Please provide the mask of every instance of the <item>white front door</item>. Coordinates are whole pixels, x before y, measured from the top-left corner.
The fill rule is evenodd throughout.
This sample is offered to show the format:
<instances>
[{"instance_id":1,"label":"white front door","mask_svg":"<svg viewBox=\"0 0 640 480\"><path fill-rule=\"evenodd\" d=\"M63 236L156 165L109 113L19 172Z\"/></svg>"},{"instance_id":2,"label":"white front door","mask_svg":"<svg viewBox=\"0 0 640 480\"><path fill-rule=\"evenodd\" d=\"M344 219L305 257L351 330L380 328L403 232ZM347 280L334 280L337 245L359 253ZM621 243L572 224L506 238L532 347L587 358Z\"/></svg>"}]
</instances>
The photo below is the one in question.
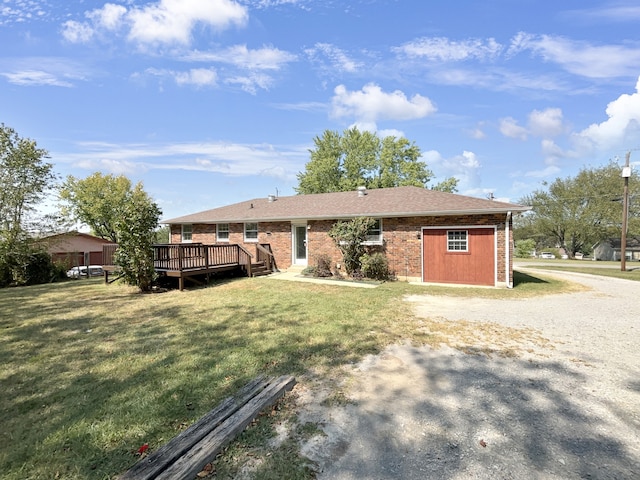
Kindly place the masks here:
<instances>
[{"instance_id":1,"label":"white front door","mask_svg":"<svg viewBox=\"0 0 640 480\"><path fill-rule=\"evenodd\" d=\"M301 224L299 225L292 225L292 232L293 244L292 248L293 252L293 265L307 265L307 224Z\"/></svg>"}]
</instances>

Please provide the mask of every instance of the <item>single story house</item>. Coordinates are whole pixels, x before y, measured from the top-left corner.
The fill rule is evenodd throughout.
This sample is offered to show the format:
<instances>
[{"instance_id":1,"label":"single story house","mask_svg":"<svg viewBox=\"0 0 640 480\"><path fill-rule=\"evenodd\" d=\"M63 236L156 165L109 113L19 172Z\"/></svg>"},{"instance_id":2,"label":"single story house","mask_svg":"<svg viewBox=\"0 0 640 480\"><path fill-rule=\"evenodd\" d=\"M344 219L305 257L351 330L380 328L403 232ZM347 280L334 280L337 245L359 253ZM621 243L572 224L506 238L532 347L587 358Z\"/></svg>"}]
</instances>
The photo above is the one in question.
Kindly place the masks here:
<instances>
[{"instance_id":1,"label":"single story house","mask_svg":"<svg viewBox=\"0 0 640 480\"><path fill-rule=\"evenodd\" d=\"M113 245L113 242L85 233L74 231L60 234L47 237L42 240L46 247L54 262L62 262L68 269L74 266L103 265L103 245Z\"/></svg>"},{"instance_id":2,"label":"single story house","mask_svg":"<svg viewBox=\"0 0 640 480\"><path fill-rule=\"evenodd\" d=\"M513 286L513 253L512 215L529 210L526 206L430 190L418 187L401 187L366 190L363 186L355 191L277 197L272 195L162 221L170 226L170 243L198 242L204 244L236 243L250 250L252 244L268 244L280 269L314 264L314 258L321 254L330 256L336 268L342 261L341 253L327 233L336 221L368 216L377 220L366 244L385 252L391 270L400 280L494 286Z\"/></svg>"},{"instance_id":3,"label":"single story house","mask_svg":"<svg viewBox=\"0 0 640 480\"><path fill-rule=\"evenodd\" d=\"M622 245L621 238L613 238L599 242L594 248L592 260L611 261L620 261L622 256ZM625 250L626 261L640 261L640 239L636 238L627 238Z\"/></svg>"}]
</instances>

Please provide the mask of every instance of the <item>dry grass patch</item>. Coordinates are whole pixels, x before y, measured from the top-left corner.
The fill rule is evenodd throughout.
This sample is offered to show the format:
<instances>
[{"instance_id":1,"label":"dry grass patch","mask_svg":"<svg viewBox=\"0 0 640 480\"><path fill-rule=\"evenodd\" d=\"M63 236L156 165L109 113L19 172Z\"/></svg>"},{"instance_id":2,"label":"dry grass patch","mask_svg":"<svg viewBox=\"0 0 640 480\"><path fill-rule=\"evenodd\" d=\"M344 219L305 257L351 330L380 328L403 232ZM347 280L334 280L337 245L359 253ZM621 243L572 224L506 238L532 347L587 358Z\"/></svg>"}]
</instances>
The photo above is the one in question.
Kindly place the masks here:
<instances>
[{"instance_id":1,"label":"dry grass patch","mask_svg":"<svg viewBox=\"0 0 640 480\"><path fill-rule=\"evenodd\" d=\"M471 339L490 338L495 344L496 332L480 332L477 325L459 325L456 330L435 320L428 323L414 316L404 295L440 291L398 282L367 289L276 281L265 278L219 282L209 288L144 295L125 287L92 280L0 290L0 415L4 422L0 437L0 469L4 480L43 479L111 479L136 462L135 451L146 442L152 452L259 374L273 375L292 374L302 378L305 374L330 377L344 365L356 363L369 354L376 354L389 345L406 339L422 344L456 343L472 346ZM267 449L267 440L276 423L294 412L278 413L261 419L232 448L264 455L257 478L311 478L304 459L293 453L296 444L285 440L274 452ZM530 281L513 290L447 289L456 296L490 295L505 298L530 294L538 284ZM218 461L238 473L245 453ZM562 289L562 283L553 283L553 289Z\"/></svg>"},{"instance_id":2,"label":"dry grass patch","mask_svg":"<svg viewBox=\"0 0 640 480\"><path fill-rule=\"evenodd\" d=\"M435 347L445 345L455 348L469 354L480 354L488 356L514 357L519 356L526 352L530 354L532 346L538 347L553 348L552 344L535 329L525 328L513 328L489 322L474 322L462 320L451 321L443 318L431 318L421 320L420 330L426 334L430 344Z\"/></svg>"}]
</instances>

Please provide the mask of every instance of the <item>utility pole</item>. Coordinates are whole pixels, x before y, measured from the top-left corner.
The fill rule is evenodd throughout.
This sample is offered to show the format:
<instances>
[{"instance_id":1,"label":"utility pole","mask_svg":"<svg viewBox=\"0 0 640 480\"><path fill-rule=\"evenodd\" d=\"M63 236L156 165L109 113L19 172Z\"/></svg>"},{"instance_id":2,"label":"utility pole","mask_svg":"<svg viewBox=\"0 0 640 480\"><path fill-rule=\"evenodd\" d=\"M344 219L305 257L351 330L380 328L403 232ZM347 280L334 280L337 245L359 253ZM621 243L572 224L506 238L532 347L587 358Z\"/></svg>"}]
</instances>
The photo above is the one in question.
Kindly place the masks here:
<instances>
[{"instance_id":1,"label":"utility pole","mask_svg":"<svg viewBox=\"0 0 640 480\"><path fill-rule=\"evenodd\" d=\"M622 171L622 176L624 179L623 202L623 216L622 221L621 244L621 271L626 271L626 252L628 212L629 195L628 188L630 175L631 177L630 156L630 152L627 152L625 162L625 166Z\"/></svg>"}]
</instances>

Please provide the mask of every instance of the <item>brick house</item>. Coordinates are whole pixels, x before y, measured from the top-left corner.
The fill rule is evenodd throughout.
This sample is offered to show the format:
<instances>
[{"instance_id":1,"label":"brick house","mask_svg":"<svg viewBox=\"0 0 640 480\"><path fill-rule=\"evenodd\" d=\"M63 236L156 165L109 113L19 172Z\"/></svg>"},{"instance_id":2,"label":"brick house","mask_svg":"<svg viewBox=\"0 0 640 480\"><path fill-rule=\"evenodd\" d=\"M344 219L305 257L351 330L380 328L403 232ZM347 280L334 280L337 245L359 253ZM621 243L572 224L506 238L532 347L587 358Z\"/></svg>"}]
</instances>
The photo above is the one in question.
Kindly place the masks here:
<instances>
[{"instance_id":1,"label":"brick house","mask_svg":"<svg viewBox=\"0 0 640 480\"><path fill-rule=\"evenodd\" d=\"M376 219L376 225L370 232L368 245L385 253L390 267L399 279L427 282L498 286L512 286L513 278L512 262L513 254L512 215L529 210L526 206L483 199L408 186L402 187L366 190L363 186L356 191L277 197L272 195L163 221L170 226L170 242L214 244L229 243L239 244L250 250L253 244L269 244L279 269L286 269L296 265L313 265L316 257L322 254L329 255L335 266L342 262L341 253L327 233L336 221L366 216Z\"/></svg>"},{"instance_id":2,"label":"brick house","mask_svg":"<svg viewBox=\"0 0 640 480\"><path fill-rule=\"evenodd\" d=\"M94 265L103 265L103 245L113 245L113 242L88 234L75 231L65 233L50 236L43 239L42 242L51 256L53 261L62 263L68 268L75 266Z\"/></svg>"}]
</instances>

